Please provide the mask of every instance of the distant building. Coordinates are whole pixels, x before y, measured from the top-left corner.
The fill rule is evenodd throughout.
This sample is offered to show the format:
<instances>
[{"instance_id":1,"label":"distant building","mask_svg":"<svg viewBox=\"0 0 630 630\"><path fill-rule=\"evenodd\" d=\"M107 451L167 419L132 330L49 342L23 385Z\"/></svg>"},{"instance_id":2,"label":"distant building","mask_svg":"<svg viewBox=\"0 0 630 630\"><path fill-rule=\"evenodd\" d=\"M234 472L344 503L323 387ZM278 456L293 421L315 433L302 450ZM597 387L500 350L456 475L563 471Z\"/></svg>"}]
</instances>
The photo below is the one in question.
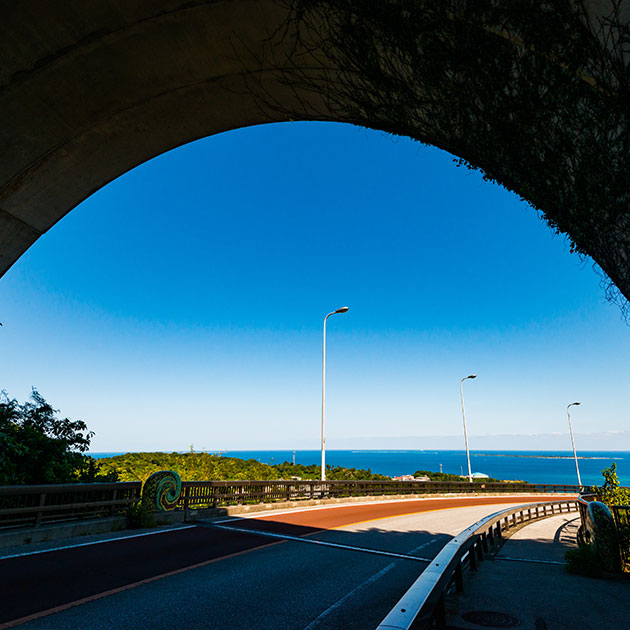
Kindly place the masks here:
<instances>
[{"instance_id":1,"label":"distant building","mask_svg":"<svg viewBox=\"0 0 630 630\"><path fill-rule=\"evenodd\" d=\"M392 480L397 481L430 481L429 477L425 476L415 477L411 475L402 475L400 476L392 477Z\"/></svg>"}]
</instances>

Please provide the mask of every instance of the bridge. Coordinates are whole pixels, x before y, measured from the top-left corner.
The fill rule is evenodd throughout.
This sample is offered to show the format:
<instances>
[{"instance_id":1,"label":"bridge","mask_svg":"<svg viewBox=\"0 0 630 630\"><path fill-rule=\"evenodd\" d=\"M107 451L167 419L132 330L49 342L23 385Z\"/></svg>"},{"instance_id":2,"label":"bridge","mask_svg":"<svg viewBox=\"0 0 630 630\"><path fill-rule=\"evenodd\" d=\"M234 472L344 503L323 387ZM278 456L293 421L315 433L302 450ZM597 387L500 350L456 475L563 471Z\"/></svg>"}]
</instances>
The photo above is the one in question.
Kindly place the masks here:
<instances>
[{"instance_id":1,"label":"bridge","mask_svg":"<svg viewBox=\"0 0 630 630\"><path fill-rule=\"evenodd\" d=\"M533 1L527 4L449 0L367 3L357 0L162 0L153 3L140 0L36 0L2 5L0 15L0 275L6 272L27 248L86 197L135 166L183 143L231 129L270 122L317 120L345 122L408 136L448 151L530 202L553 229L569 236L576 251L591 256L625 297L630 297L630 212L627 189L630 173L627 96L630 91L627 42L630 8L628 0Z\"/></svg>"},{"instance_id":2,"label":"bridge","mask_svg":"<svg viewBox=\"0 0 630 630\"><path fill-rule=\"evenodd\" d=\"M483 483L415 481L180 481L176 473L160 470L142 484L136 482L0 487L0 628L51 629L86 628L281 628L303 630L471 628L520 625L533 630L546 630L546 618L554 629L575 628L574 611L581 606L580 628L625 628L625 614L619 603L628 598L627 580L599 580L570 575L565 571L564 551L575 548L578 529L596 541L598 553L608 571L617 572L629 561L628 551L607 528L613 516L580 487L501 482ZM158 518L158 526L137 530L124 529L126 508L138 505ZM627 522L630 506L613 508L616 526Z\"/></svg>"},{"instance_id":3,"label":"bridge","mask_svg":"<svg viewBox=\"0 0 630 630\"><path fill-rule=\"evenodd\" d=\"M551 506L567 513L575 503L574 497L532 495L446 496L377 501L366 497L361 503L313 506L207 519L136 533L105 534L94 538L5 550L0 559L0 590L3 602L0 612L0 628L198 628L292 628L308 629L375 628L440 552L463 530L489 514L507 509L509 514L488 524L493 536ZM473 546L468 562L475 562L482 547ZM529 509L508 509L527 502Z\"/></svg>"}]
</instances>

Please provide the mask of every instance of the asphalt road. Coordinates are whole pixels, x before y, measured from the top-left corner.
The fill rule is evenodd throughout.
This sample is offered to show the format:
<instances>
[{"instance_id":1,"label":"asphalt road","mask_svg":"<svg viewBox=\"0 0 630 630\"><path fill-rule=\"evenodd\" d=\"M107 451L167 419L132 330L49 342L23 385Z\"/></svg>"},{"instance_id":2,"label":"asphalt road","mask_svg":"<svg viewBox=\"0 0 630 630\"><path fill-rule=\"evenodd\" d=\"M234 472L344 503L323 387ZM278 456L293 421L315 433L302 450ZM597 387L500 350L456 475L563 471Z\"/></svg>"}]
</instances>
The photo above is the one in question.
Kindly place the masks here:
<instances>
[{"instance_id":1,"label":"asphalt road","mask_svg":"<svg viewBox=\"0 0 630 630\"><path fill-rule=\"evenodd\" d=\"M161 533L0 560L0 628L19 627L32 629L137 628L157 629L192 628L336 630L375 627L450 537L482 516L496 511L506 504L525 503L553 498L487 497L410 500L346 506L331 506L245 518L231 518Z\"/></svg>"}]
</instances>

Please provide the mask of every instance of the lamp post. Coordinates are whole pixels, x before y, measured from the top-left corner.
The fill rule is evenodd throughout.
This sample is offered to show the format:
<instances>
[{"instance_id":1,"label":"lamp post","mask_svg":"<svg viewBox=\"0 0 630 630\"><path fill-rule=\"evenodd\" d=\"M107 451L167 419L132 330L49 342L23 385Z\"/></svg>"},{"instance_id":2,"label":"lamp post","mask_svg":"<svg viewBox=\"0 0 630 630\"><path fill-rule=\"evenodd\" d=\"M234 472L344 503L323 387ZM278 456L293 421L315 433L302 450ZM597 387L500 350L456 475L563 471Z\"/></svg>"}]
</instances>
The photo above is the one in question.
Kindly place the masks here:
<instances>
[{"instance_id":1,"label":"lamp post","mask_svg":"<svg viewBox=\"0 0 630 630\"><path fill-rule=\"evenodd\" d=\"M472 482L472 477L470 460L468 440L465 412L463 392L463 381L469 379L473 379L477 377L476 373L468 376L461 379L460 384L460 389L462 409L463 423L465 442L467 460L468 470L468 474L469 482L473 483Z\"/></svg>"},{"instance_id":2,"label":"lamp post","mask_svg":"<svg viewBox=\"0 0 630 630\"><path fill-rule=\"evenodd\" d=\"M325 317L323 327L323 350L322 373L322 402L321 425L321 481L326 481L325 456L325 382L326 360L326 321L331 315L345 313L349 310L349 307L345 306L330 313Z\"/></svg>"},{"instance_id":3,"label":"lamp post","mask_svg":"<svg viewBox=\"0 0 630 630\"><path fill-rule=\"evenodd\" d=\"M571 439L574 458L577 475L578 485L581 486L581 481L579 468L574 439L570 414L570 406L576 406L581 405L581 402L575 402L567 405L567 413Z\"/></svg>"}]
</instances>

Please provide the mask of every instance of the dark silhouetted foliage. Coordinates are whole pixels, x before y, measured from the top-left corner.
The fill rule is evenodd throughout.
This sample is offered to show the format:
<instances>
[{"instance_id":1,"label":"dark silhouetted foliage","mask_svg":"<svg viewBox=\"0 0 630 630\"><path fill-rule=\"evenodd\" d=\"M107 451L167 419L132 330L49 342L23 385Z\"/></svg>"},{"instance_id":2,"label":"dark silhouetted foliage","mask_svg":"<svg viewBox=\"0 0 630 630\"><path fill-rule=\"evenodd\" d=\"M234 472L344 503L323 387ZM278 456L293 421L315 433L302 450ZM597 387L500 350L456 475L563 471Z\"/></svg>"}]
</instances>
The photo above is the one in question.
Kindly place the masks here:
<instances>
[{"instance_id":1,"label":"dark silhouetted foliage","mask_svg":"<svg viewBox=\"0 0 630 630\"><path fill-rule=\"evenodd\" d=\"M98 470L96 460L84 454L88 449L93 435L82 420L73 420L57 417L58 412L33 388L29 401L19 405L18 400L9 398L6 391L0 392L0 485L12 485L79 482L116 480L115 475L103 476Z\"/></svg>"}]
</instances>

